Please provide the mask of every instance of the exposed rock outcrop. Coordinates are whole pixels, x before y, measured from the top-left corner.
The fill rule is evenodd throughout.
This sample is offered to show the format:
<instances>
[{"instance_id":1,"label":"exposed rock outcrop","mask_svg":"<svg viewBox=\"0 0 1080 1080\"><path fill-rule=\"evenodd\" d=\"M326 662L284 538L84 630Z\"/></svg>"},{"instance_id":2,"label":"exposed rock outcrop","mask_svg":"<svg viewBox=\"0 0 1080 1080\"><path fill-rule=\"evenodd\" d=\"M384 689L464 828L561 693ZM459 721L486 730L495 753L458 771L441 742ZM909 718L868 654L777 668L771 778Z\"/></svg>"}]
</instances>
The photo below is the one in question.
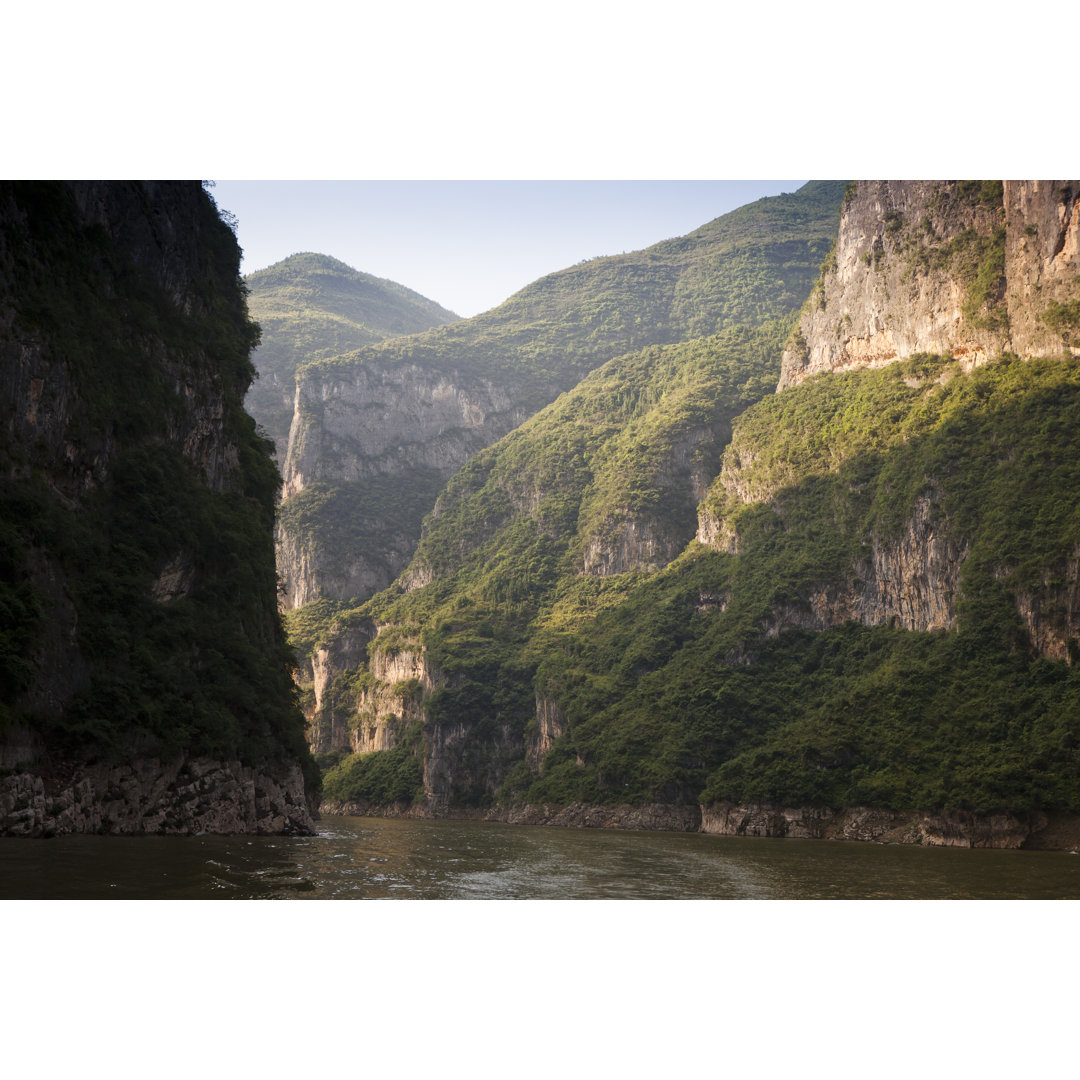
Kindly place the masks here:
<instances>
[{"instance_id":1,"label":"exposed rock outcrop","mask_svg":"<svg viewBox=\"0 0 1080 1080\"><path fill-rule=\"evenodd\" d=\"M904 629L926 631L946 630L954 628L963 560L967 553L966 546L950 536L947 520L935 519L931 497L920 498L908 526L898 537L886 541L873 537L870 558L854 566L847 586L825 585L811 592L806 606L782 605L773 608L764 628L766 636L775 636L789 628L821 630L851 621L871 626L891 623Z\"/></svg>"},{"instance_id":2,"label":"exposed rock outcrop","mask_svg":"<svg viewBox=\"0 0 1080 1080\"><path fill-rule=\"evenodd\" d=\"M1080 270L1080 181L860 181L844 203L835 253L825 264L821 283L805 308L794 343L783 353L780 391L815 374L880 366L917 353L948 354L969 368L1008 350L1022 356L1057 356L1080 345L1046 319L1051 305L1075 297L1075 280Z\"/></svg>"},{"instance_id":3,"label":"exposed rock outcrop","mask_svg":"<svg viewBox=\"0 0 1080 1080\"><path fill-rule=\"evenodd\" d=\"M558 738L567 730L567 719L564 711L552 698L536 695L535 731L529 737L527 742L526 759L531 768L538 770L543 757L549 752Z\"/></svg>"},{"instance_id":4,"label":"exposed rock outcrop","mask_svg":"<svg viewBox=\"0 0 1080 1080\"><path fill-rule=\"evenodd\" d=\"M237 762L221 762L203 758L181 759L168 763L145 757L125 766L80 765L63 778L44 778L31 770L0 777L0 836L38 837L74 833L141 834L151 833L189 835L203 833L313 834L314 828L304 789L304 780L298 765L276 779Z\"/></svg>"},{"instance_id":5,"label":"exposed rock outcrop","mask_svg":"<svg viewBox=\"0 0 1080 1080\"><path fill-rule=\"evenodd\" d=\"M718 803L702 806L701 831L718 835L776 837L811 839L840 839L933 846L1009 849L1040 846L1039 834L1046 829L1050 819L1044 814L1016 814L1002 813L982 815L959 811L943 811L931 813L893 811L877 808L856 807L837 811L825 808L790 807Z\"/></svg>"}]
</instances>

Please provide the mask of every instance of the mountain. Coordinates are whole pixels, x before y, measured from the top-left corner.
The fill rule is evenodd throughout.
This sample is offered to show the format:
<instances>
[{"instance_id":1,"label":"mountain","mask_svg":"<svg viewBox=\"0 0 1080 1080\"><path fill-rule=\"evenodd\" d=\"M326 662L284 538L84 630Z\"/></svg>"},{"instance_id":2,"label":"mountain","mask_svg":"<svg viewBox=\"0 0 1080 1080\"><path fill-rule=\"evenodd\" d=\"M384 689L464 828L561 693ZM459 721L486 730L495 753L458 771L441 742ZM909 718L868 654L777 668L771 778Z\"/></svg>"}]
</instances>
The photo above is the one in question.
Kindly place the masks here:
<instances>
[{"instance_id":1,"label":"mountain","mask_svg":"<svg viewBox=\"0 0 1080 1080\"><path fill-rule=\"evenodd\" d=\"M68 832L311 832L308 800L317 799L319 777L304 740L304 724L291 679L291 658L277 610L273 531L279 477L266 444L241 404L254 373L249 357L259 333L247 314L235 238L198 182L6 183L0 185L0 395L5 423L0 433L0 808L0 833L34 835Z\"/></svg>"},{"instance_id":2,"label":"mountain","mask_svg":"<svg viewBox=\"0 0 1080 1080\"><path fill-rule=\"evenodd\" d=\"M707 831L999 846L1057 846L1073 842L1080 803L1080 652L1080 413L1080 182L861 182L847 188L835 247L799 314L725 328L720 334L617 356L461 469L440 494L413 559L392 587L361 606L338 611L333 631L306 624L319 704L313 737L350 754L325 775L327 797L338 806L417 813L474 813L508 820L704 827Z\"/></svg>"},{"instance_id":3,"label":"mountain","mask_svg":"<svg viewBox=\"0 0 1080 1080\"><path fill-rule=\"evenodd\" d=\"M296 369L304 363L337 355L392 336L413 333L458 320L458 316L425 297L394 282L354 270L337 259L314 253L297 253L269 267L246 275L249 312L262 329L262 339L252 358L258 374L245 399L245 407L274 442L280 458L284 458L294 406Z\"/></svg>"},{"instance_id":4,"label":"mountain","mask_svg":"<svg viewBox=\"0 0 1080 1080\"><path fill-rule=\"evenodd\" d=\"M421 523L445 482L477 452L492 444L608 359L647 345L674 343L740 325L755 325L802 303L833 240L842 184L812 183L795 193L761 200L726 215L689 234L631 254L593 259L538 280L490 312L418 335L392 339L344 355L307 364L298 372L296 406L286 461L278 559L288 609L318 603L353 604L388 586L407 564L420 537Z\"/></svg>"}]
</instances>

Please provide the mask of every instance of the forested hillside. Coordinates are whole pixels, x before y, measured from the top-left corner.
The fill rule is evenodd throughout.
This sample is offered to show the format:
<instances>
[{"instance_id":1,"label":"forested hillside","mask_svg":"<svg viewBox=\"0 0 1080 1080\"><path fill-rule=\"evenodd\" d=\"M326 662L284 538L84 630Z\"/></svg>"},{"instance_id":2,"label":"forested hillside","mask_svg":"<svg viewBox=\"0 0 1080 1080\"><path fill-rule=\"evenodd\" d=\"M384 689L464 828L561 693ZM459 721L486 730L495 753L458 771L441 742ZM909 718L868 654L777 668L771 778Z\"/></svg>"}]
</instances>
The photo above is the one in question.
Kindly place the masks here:
<instances>
[{"instance_id":1,"label":"forested hillside","mask_svg":"<svg viewBox=\"0 0 1080 1080\"><path fill-rule=\"evenodd\" d=\"M286 500L282 509L279 560L288 608L306 608L299 621L323 620L330 607L353 606L386 586L405 568L419 539L421 524L444 483L466 462L607 360L645 345L673 343L745 325L751 327L801 305L833 240L842 184L812 182L793 194L763 199L715 220L691 234L632 254L590 260L537 281L490 312L415 336L392 339L359 351L309 364L298 375L297 409L284 474Z\"/></svg>"},{"instance_id":2,"label":"forested hillside","mask_svg":"<svg viewBox=\"0 0 1080 1080\"><path fill-rule=\"evenodd\" d=\"M702 805L715 828L783 831L795 818L754 808L879 808L878 834L908 814L1006 814L1008 842L1028 842L1054 812L1080 812L1080 687L1073 664L1080 638L1079 352L1072 339L1080 266L1076 182L852 185L845 203L839 242L797 319L784 317L614 359L463 468L442 492L414 557L395 585L358 608L338 611L336 637L309 623L306 647L344 648L353 661L321 687L319 737L357 751L326 775L329 798L363 807L485 808L503 817L528 807ZM783 393L771 393L782 367L829 354L834 340L842 351L817 378L785 376ZM924 819L934 842L972 842L970 819ZM917 351L922 340L935 341L944 352Z\"/></svg>"}]
</instances>

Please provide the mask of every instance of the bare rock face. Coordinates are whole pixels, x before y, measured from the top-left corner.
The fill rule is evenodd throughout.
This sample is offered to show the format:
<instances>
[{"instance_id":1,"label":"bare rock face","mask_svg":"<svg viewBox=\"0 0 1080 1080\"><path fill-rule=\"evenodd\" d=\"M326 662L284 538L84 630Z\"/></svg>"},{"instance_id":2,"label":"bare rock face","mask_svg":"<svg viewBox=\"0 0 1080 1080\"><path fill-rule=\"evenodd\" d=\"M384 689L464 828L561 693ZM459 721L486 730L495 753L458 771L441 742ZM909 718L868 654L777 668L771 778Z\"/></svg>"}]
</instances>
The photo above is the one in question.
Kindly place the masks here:
<instances>
[{"instance_id":1,"label":"bare rock face","mask_svg":"<svg viewBox=\"0 0 1080 1080\"><path fill-rule=\"evenodd\" d=\"M527 741L526 759L531 768L538 770L544 757L551 749L556 741L567 729L567 720L564 710L552 699L538 695L536 699L536 731Z\"/></svg>"},{"instance_id":2,"label":"bare rock face","mask_svg":"<svg viewBox=\"0 0 1080 1080\"><path fill-rule=\"evenodd\" d=\"M474 454L525 421L526 409L514 400L514 389L485 379L426 371L416 364L382 365L373 359L347 368L314 366L303 370L297 377L295 410L283 472L283 498L287 500L314 484L356 485L354 500L368 506L367 530L375 539L367 545L352 541L328 551L325 541L293 534L283 519L278 536L278 569L284 583L283 608L297 608L318 598L365 599L390 584L408 563L419 537L420 515L432 505L426 501L417 515L414 529L394 527L364 495L364 482L399 478L404 489L419 475L446 480Z\"/></svg>"},{"instance_id":3,"label":"bare rock face","mask_svg":"<svg viewBox=\"0 0 1080 1080\"><path fill-rule=\"evenodd\" d=\"M375 681L374 686L361 692L356 703L355 727L352 735L351 750L360 753L391 749L400 742L411 722L425 718L420 703L421 695L432 692L435 688L445 683L443 676L429 661L422 647L417 643L414 648L406 648L393 653L376 652L371 658L369 673Z\"/></svg>"},{"instance_id":4,"label":"bare rock face","mask_svg":"<svg viewBox=\"0 0 1080 1080\"><path fill-rule=\"evenodd\" d=\"M763 631L768 638L792 628L822 630L851 621L870 626L892 623L904 629L923 631L949 630L955 626L962 564L968 548L950 536L947 520L935 518L931 497L920 498L906 529L899 537L888 541L873 537L870 558L854 566L847 587L825 586L810 594L808 607L780 606L773 609Z\"/></svg>"},{"instance_id":5,"label":"bare rock face","mask_svg":"<svg viewBox=\"0 0 1080 1080\"><path fill-rule=\"evenodd\" d=\"M426 371L413 363L383 368L375 361L347 368L306 368L298 377L293 421L283 474L285 499L315 480L350 482L378 473L395 473L422 465L452 472L479 449L489 444L525 420L524 410L515 408L509 390L484 379L455 378Z\"/></svg>"},{"instance_id":6,"label":"bare rock face","mask_svg":"<svg viewBox=\"0 0 1080 1080\"><path fill-rule=\"evenodd\" d=\"M318 646L311 655L305 658L296 674L296 681L301 691L303 711L308 724L307 733L309 744L314 753L323 753L334 750L351 750L355 728L356 704L355 696L340 688L339 681L343 673L355 670L367 657L367 645L375 632L369 623L359 626L340 629L326 644Z\"/></svg>"},{"instance_id":7,"label":"bare rock face","mask_svg":"<svg viewBox=\"0 0 1080 1080\"><path fill-rule=\"evenodd\" d=\"M1008 350L1022 356L1057 356L1078 347L1055 323L1053 304L1075 296L1075 279L1080 270L1080 181L860 181L844 205L835 253L825 264L822 281L805 308L793 344L784 352L779 391L815 374L880 366L916 353L948 354L970 368Z\"/></svg>"},{"instance_id":8,"label":"bare rock face","mask_svg":"<svg viewBox=\"0 0 1080 1080\"><path fill-rule=\"evenodd\" d=\"M1074 557L1066 561L1064 565L1048 569L1039 588L1016 592L1017 611L1029 635L1031 642L1040 655L1052 660L1064 660L1071 663L1076 658L1070 650L1069 641L1080 641L1080 551Z\"/></svg>"},{"instance_id":9,"label":"bare rock face","mask_svg":"<svg viewBox=\"0 0 1080 1080\"><path fill-rule=\"evenodd\" d=\"M311 835L315 831L305 795L303 777L298 766L274 779L238 762L222 762L199 758L164 763L150 758L119 766L79 766L62 779L44 779L32 772L19 772L0 778L0 835L37 837L71 833L142 834L254 833Z\"/></svg>"},{"instance_id":10,"label":"bare rock face","mask_svg":"<svg viewBox=\"0 0 1080 1080\"><path fill-rule=\"evenodd\" d=\"M648 521L624 520L606 530L604 536L594 536L585 547L583 559L583 573L594 576L609 576L635 570L655 571L669 563L685 545L685 539L659 523Z\"/></svg>"}]
</instances>

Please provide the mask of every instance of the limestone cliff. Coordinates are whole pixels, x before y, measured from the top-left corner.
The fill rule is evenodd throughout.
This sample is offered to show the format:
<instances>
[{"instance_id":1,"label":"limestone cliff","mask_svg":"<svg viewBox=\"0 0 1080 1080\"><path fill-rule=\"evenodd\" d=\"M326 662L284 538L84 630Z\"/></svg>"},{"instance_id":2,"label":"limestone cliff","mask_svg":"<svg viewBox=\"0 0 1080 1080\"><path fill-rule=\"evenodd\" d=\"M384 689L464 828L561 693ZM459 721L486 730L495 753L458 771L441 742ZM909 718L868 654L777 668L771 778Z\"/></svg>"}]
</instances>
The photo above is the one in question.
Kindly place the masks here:
<instances>
[{"instance_id":1,"label":"limestone cliff","mask_svg":"<svg viewBox=\"0 0 1080 1080\"><path fill-rule=\"evenodd\" d=\"M388 586L407 564L418 538L421 518L433 505L440 485L478 451L521 423L527 415L513 380L497 381L457 372L434 374L415 364L387 367L373 361L346 370L309 368L297 382L294 417L284 471L284 505L278 540L278 565L284 583L283 602L286 608L299 607L323 597L338 600L365 598Z\"/></svg>"},{"instance_id":2,"label":"limestone cliff","mask_svg":"<svg viewBox=\"0 0 1080 1080\"><path fill-rule=\"evenodd\" d=\"M1007 351L1023 356L1056 356L1080 348L1075 325L1076 281L1080 268L1080 181L861 181L850 190L844 205L835 250L825 264L820 282L807 305L793 343L784 353L779 389L795 385L811 375L879 366L918 353L948 354L970 367Z\"/></svg>"},{"instance_id":3,"label":"limestone cliff","mask_svg":"<svg viewBox=\"0 0 1080 1080\"><path fill-rule=\"evenodd\" d=\"M286 647L277 611L271 535L277 473L241 402L252 375L249 353L259 337L243 302L237 241L198 182L11 183L0 186L0 467L0 597L6 616L0 647L0 758L18 773L3 782L30 800L16 832L95 828L156 831L166 820L193 828L311 829L306 808L278 823L284 803L304 808L303 765L314 778L290 686ZM194 817L178 807L190 797L177 771L198 759L202 808ZM104 804L129 781L144 792L115 815ZM46 794L62 810L38 812ZM248 799L245 786L278 794Z\"/></svg>"},{"instance_id":4,"label":"limestone cliff","mask_svg":"<svg viewBox=\"0 0 1080 1080\"><path fill-rule=\"evenodd\" d=\"M263 338L252 359L260 376L246 395L245 407L275 442L279 460L284 460L294 408L296 369L306 363L339 355L392 336L416 333L458 319L455 314L404 286L360 272L329 256L304 251L246 276L250 312L262 328Z\"/></svg>"},{"instance_id":5,"label":"limestone cliff","mask_svg":"<svg viewBox=\"0 0 1080 1080\"><path fill-rule=\"evenodd\" d=\"M848 190L837 241L783 357L779 390L790 393L811 375L865 372L912 357L916 368L902 376L914 409L942 397L950 381L1010 351L1023 358L1077 355L1074 336L1080 267L1079 182L1063 181L950 182L861 182ZM904 526L863 533L863 553L852 558L842 578L807 587L797 602L776 603L761 628L770 636L792 627L820 630L851 620L869 626L892 624L916 631L953 629L970 540L949 517L939 482L929 474ZM833 446L792 405L782 423L790 433L780 453L760 425L735 432L711 495L699 508L699 542L736 555L741 543L734 521L740 507L766 504L785 520L786 486L804 483L809 475L834 475L856 456L903 446L909 436L898 434L904 405L877 424L854 415L858 407L839 389L827 399L835 414L817 416L814 422L837 433ZM1075 558L1047 565L1042 582L1015 589L1015 605L1035 648L1049 659L1065 659L1078 631ZM916 354L937 354L955 362L920 368ZM862 423L867 438L850 441L850 431ZM955 467L943 461L939 468L954 473ZM1003 560L998 576L1010 577Z\"/></svg>"}]
</instances>

